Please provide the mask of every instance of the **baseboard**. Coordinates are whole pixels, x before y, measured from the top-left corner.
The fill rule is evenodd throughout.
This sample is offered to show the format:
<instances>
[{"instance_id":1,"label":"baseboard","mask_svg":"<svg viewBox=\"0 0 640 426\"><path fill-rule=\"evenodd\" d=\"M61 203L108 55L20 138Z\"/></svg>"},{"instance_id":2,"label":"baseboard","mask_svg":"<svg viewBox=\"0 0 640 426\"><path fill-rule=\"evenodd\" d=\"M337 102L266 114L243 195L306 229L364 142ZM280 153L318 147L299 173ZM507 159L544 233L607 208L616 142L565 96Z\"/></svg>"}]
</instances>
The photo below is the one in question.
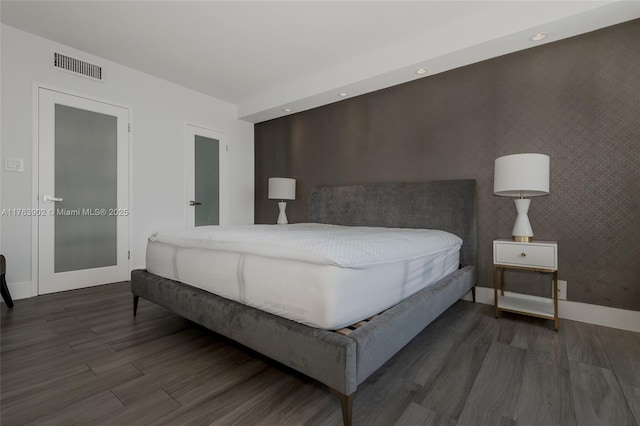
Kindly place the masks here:
<instances>
[{"instance_id":1,"label":"baseboard","mask_svg":"<svg viewBox=\"0 0 640 426\"><path fill-rule=\"evenodd\" d=\"M32 285L31 281L24 281L26 282L8 283L7 284L12 300L17 300L24 299L32 297ZM1 301L4 303L4 300Z\"/></svg>"},{"instance_id":2,"label":"baseboard","mask_svg":"<svg viewBox=\"0 0 640 426\"><path fill-rule=\"evenodd\" d=\"M577 302L559 300L558 304L559 318L566 319L631 331L640 332L640 311L634 311ZM494 292L493 288L481 287L476 287L476 302L490 305L494 305ZM523 295L522 297L535 300L541 298L534 296L529 296ZM472 301L471 293L469 293L462 299Z\"/></svg>"}]
</instances>

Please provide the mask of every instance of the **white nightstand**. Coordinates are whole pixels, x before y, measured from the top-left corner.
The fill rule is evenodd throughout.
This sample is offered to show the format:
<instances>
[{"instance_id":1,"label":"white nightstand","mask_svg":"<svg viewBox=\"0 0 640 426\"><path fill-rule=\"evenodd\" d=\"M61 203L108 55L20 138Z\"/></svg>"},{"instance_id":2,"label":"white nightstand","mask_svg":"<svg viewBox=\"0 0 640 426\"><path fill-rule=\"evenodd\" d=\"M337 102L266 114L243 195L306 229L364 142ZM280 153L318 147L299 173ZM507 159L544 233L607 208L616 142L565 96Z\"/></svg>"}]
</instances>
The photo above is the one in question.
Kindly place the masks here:
<instances>
[{"instance_id":1,"label":"white nightstand","mask_svg":"<svg viewBox=\"0 0 640 426\"><path fill-rule=\"evenodd\" d=\"M500 311L506 311L554 320L554 329L558 331L558 299L557 276L557 242L541 241L527 242L517 242L505 239L493 241L494 304L494 312L497 319ZM514 293L505 296L504 289L504 269L514 269L529 270L553 274L553 295L551 299L540 298L530 299ZM497 290L500 286L500 294Z\"/></svg>"}]
</instances>

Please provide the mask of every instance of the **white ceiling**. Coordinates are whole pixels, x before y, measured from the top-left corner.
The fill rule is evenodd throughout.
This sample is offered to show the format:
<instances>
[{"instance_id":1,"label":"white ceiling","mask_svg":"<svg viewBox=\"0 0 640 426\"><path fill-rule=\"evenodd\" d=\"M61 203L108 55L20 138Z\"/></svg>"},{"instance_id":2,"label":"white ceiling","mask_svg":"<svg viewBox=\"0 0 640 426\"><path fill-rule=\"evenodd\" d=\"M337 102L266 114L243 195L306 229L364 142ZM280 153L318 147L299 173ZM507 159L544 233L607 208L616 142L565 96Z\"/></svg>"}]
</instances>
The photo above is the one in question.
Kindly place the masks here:
<instances>
[{"instance_id":1,"label":"white ceiling","mask_svg":"<svg viewBox=\"0 0 640 426\"><path fill-rule=\"evenodd\" d=\"M423 77L415 74L416 68L428 68L427 76L460 66L579 34L640 17L640 1L349 1L294 1L282 2L260 1L2 1L0 15L3 23L213 96L237 105L239 117L255 123L285 115L284 108L292 108L292 113L341 100L337 93L344 90L353 96ZM550 34L543 42L534 43L528 38L539 31Z\"/></svg>"}]
</instances>

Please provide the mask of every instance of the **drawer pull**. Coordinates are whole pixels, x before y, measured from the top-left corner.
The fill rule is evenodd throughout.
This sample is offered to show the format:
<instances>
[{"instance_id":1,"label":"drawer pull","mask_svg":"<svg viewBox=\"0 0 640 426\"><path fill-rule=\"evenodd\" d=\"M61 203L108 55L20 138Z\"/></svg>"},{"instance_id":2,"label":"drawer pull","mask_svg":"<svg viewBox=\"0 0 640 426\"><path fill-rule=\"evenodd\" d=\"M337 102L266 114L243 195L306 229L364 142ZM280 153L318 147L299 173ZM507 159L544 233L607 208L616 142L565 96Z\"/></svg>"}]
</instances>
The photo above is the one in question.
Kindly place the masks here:
<instances>
[{"instance_id":1,"label":"drawer pull","mask_svg":"<svg viewBox=\"0 0 640 426\"><path fill-rule=\"evenodd\" d=\"M522 257L526 257L526 253L523 252L519 255Z\"/></svg>"}]
</instances>

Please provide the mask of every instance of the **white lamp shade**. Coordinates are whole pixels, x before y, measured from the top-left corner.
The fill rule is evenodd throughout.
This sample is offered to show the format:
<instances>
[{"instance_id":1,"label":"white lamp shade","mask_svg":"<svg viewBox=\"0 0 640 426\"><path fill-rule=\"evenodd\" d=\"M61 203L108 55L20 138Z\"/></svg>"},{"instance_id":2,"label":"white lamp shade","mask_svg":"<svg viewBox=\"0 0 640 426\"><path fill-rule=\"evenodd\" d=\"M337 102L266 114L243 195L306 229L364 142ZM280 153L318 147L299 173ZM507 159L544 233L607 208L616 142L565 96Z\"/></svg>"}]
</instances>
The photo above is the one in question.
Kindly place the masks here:
<instances>
[{"instance_id":1,"label":"white lamp shade","mask_svg":"<svg viewBox=\"0 0 640 426\"><path fill-rule=\"evenodd\" d=\"M520 197L521 193L525 197L530 197L546 195L549 193L549 175L550 161L549 156L542 154L517 154L504 156L496 159L494 169L494 195L504 196Z\"/></svg>"},{"instance_id":2,"label":"white lamp shade","mask_svg":"<svg viewBox=\"0 0 640 426\"><path fill-rule=\"evenodd\" d=\"M289 200L295 200L296 180L291 178L269 178L268 195L268 199Z\"/></svg>"}]
</instances>

